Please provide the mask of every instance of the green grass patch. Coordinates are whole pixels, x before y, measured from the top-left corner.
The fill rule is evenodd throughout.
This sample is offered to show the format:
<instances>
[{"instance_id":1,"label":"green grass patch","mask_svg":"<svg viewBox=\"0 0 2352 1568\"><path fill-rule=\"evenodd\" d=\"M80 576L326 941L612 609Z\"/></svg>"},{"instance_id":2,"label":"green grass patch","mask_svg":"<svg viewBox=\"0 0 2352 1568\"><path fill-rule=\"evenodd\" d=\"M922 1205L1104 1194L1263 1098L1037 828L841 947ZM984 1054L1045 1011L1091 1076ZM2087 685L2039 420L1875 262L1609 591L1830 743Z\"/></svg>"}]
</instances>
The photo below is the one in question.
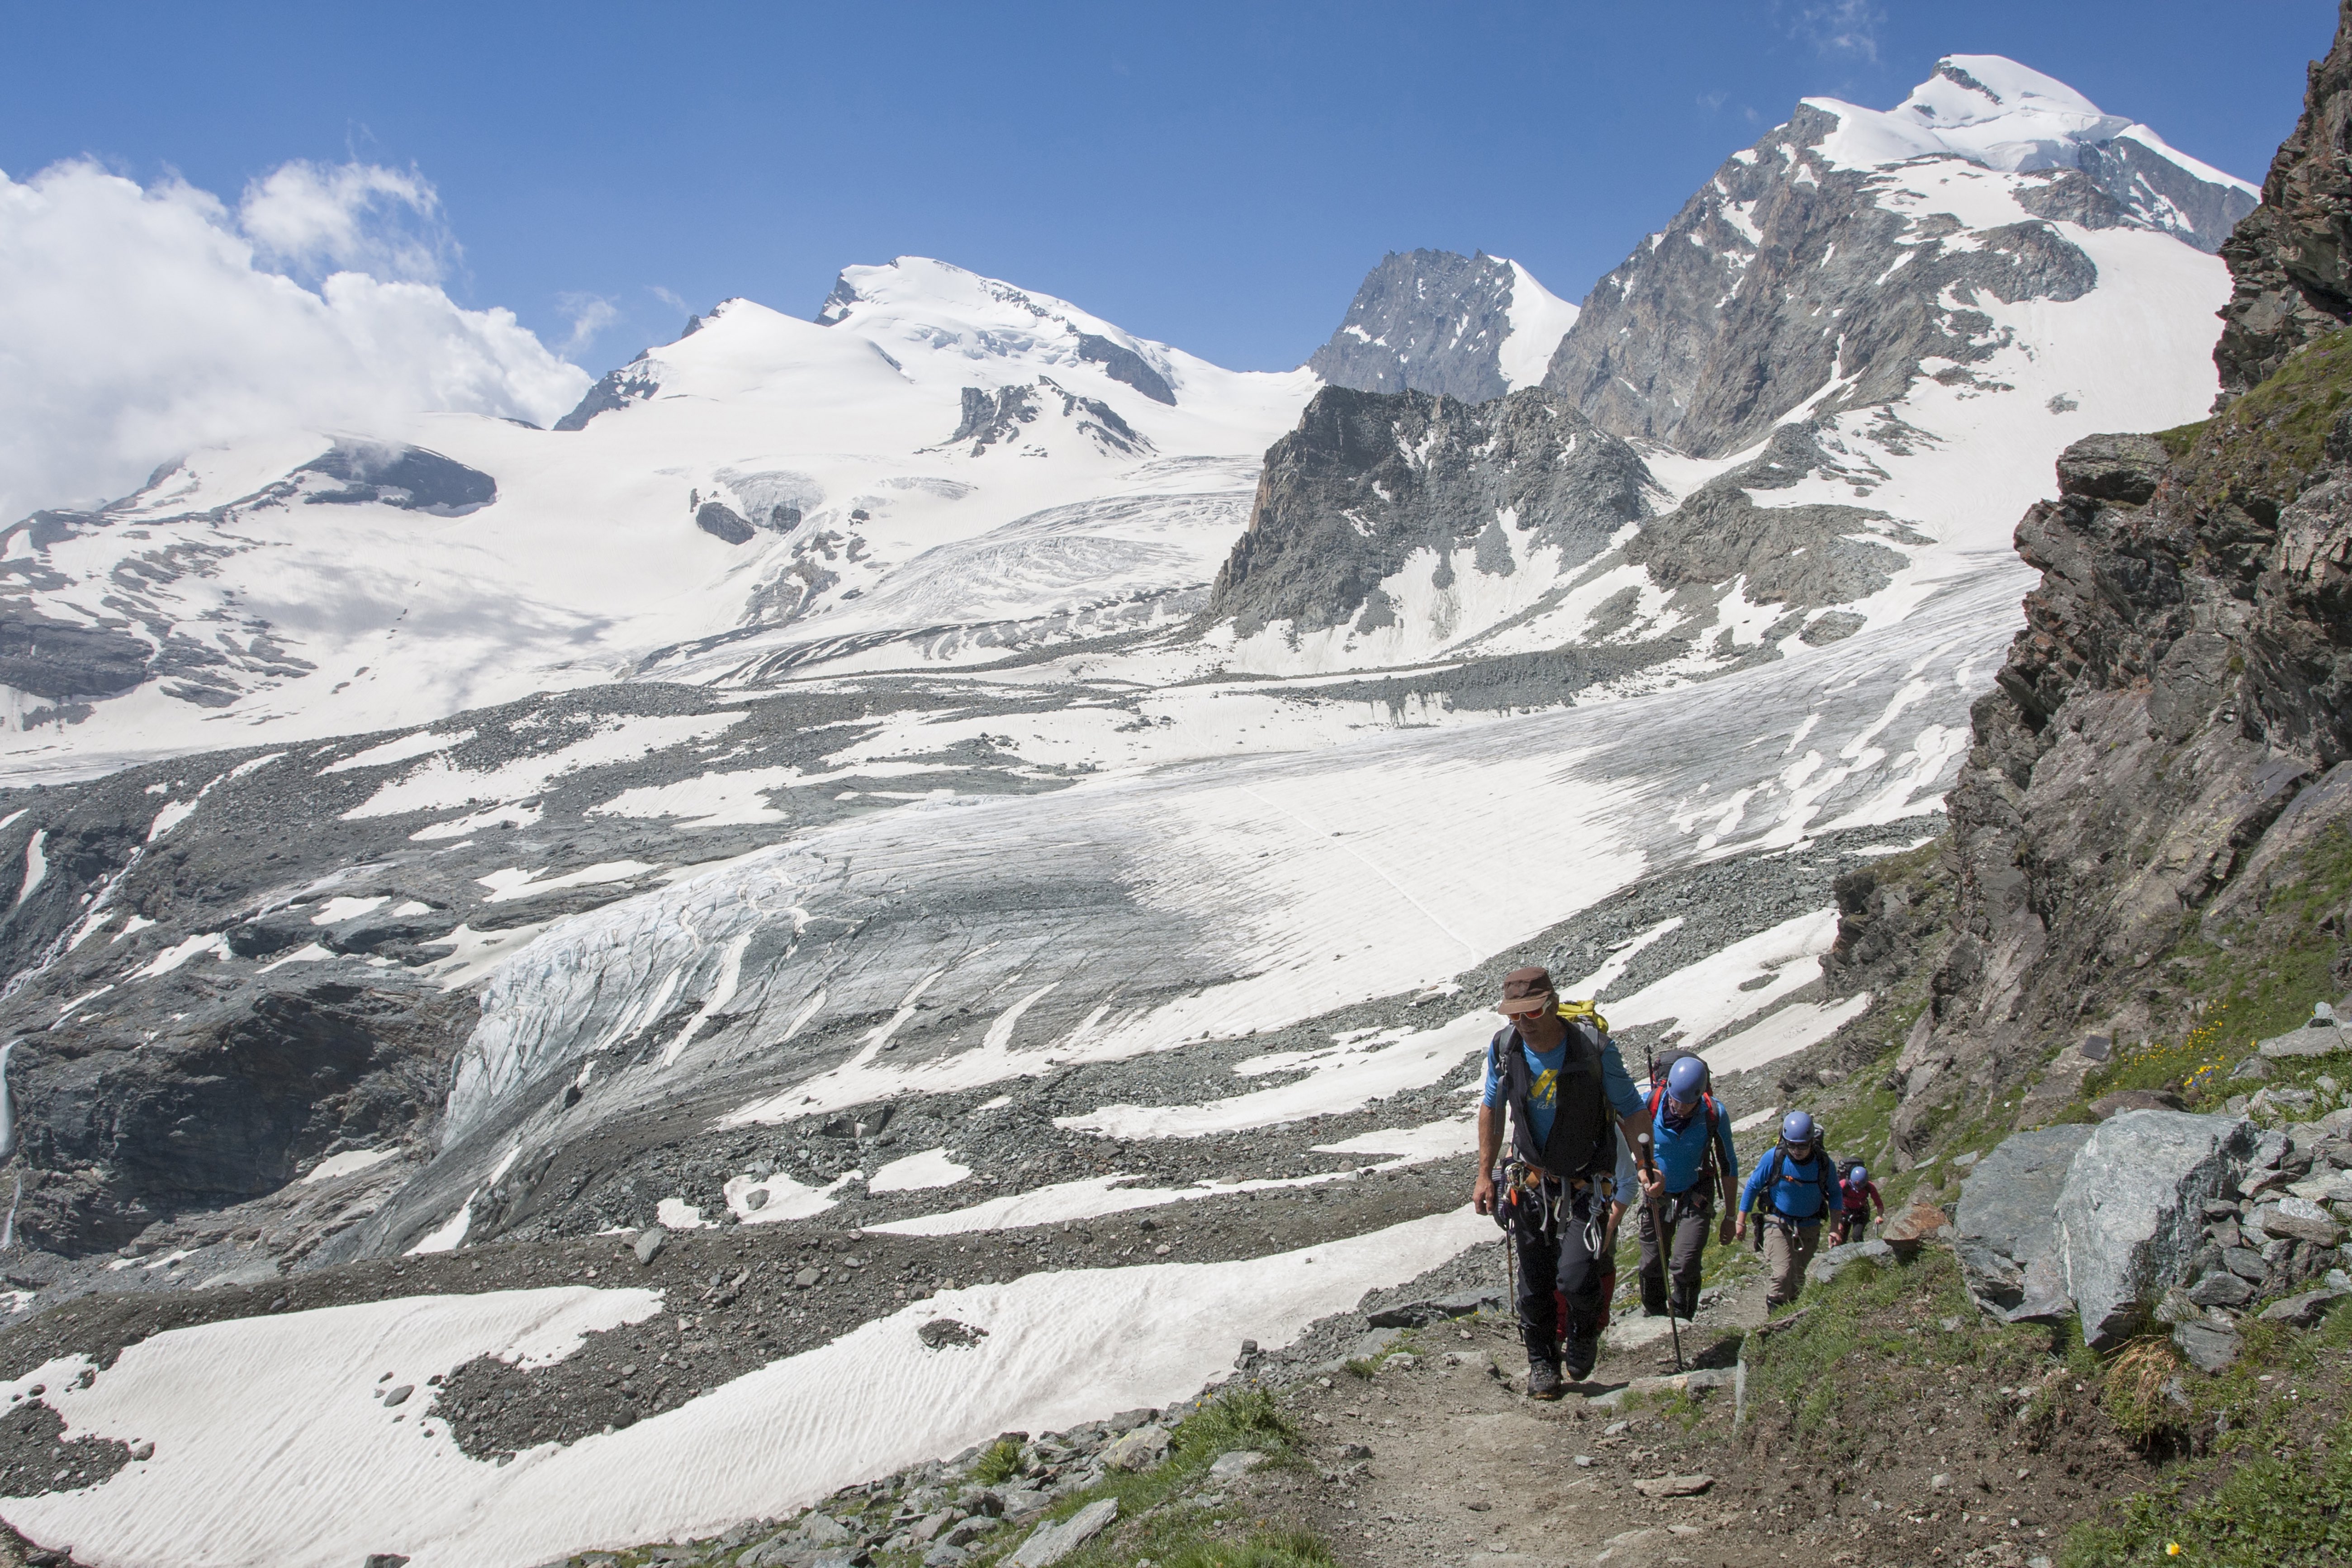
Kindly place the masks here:
<instances>
[{"instance_id":1,"label":"green grass patch","mask_svg":"<svg viewBox=\"0 0 2352 1568\"><path fill-rule=\"evenodd\" d=\"M1022 1447L1020 1443L1010 1438L1000 1438L987 1448L974 1463L971 1473L973 1479L985 1486L997 1486L1019 1473Z\"/></svg>"},{"instance_id":2,"label":"green grass patch","mask_svg":"<svg viewBox=\"0 0 2352 1568\"><path fill-rule=\"evenodd\" d=\"M1749 1398L1758 1421L1776 1421L1824 1453L1850 1458L1866 1418L1908 1398L1923 1379L1939 1379L1977 1393L1991 1420L1999 1409L1994 1385L2032 1383L2053 1366L2048 1330L1986 1323L1969 1297L1955 1258L1944 1248L1929 1248L1909 1265L1851 1265L1830 1286L1809 1286L1798 1306L1806 1314L1786 1328L1751 1338L1748 1352Z\"/></svg>"},{"instance_id":3,"label":"green grass patch","mask_svg":"<svg viewBox=\"0 0 2352 1568\"><path fill-rule=\"evenodd\" d=\"M2197 421L2154 433L2155 438L2163 445L2175 462L2187 458L2199 439L2204 433L2210 421Z\"/></svg>"},{"instance_id":4,"label":"green grass patch","mask_svg":"<svg viewBox=\"0 0 2352 1568\"><path fill-rule=\"evenodd\" d=\"M2158 436L2188 469L2192 497L2201 505L2261 498L2283 508L2312 482L2325 465L2325 438L2339 415L2352 404L2352 328L2328 333L2289 359L2276 373L2201 426L2185 426ZM2175 447L2185 437L2185 451Z\"/></svg>"},{"instance_id":5,"label":"green grass patch","mask_svg":"<svg viewBox=\"0 0 2352 1568\"><path fill-rule=\"evenodd\" d=\"M2109 1568L2113 1565L2172 1563L2239 1568L2314 1568L2352 1562L2352 1420L2338 1424L2310 1453L2292 1460L2263 1453L2233 1467L2219 1485L2198 1497L2181 1481L2144 1492L2122 1506L2120 1522L2080 1524L2070 1532L2059 1560L2062 1568Z\"/></svg>"},{"instance_id":6,"label":"green grass patch","mask_svg":"<svg viewBox=\"0 0 2352 1568\"><path fill-rule=\"evenodd\" d=\"M1118 1521L1089 1546L1064 1560L1068 1568L1126 1568L1143 1558L1167 1568L1326 1568L1333 1560L1327 1546L1309 1534L1261 1529L1228 1535L1222 1511L1199 1506L1196 1485L1220 1455L1242 1449L1263 1453L1272 1467L1302 1466L1300 1432L1268 1392L1247 1387L1225 1394L1180 1422L1171 1432L1171 1457L1147 1472L1114 1475L1057 1500L1044 1518L1056 1521L1105 1497L1118 1500ZM1015 1549L1028 1531L1006 1531L988 1544L989 1562Z\"/></svg>"}]
</instances>

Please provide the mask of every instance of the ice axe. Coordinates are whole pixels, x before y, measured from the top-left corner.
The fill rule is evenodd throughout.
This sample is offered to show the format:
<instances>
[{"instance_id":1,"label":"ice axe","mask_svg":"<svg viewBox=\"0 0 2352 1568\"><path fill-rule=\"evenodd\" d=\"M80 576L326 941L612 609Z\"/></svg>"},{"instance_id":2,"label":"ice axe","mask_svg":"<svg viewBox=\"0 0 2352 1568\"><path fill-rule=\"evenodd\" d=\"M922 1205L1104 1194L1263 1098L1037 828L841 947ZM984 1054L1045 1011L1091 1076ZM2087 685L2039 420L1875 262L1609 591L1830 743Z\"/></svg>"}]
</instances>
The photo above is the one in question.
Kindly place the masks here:
<instances>
[{"instance_id":1,"label":"ice axe","mask_svg":"<svg viewBox=\"0 0 2352 1568\"><path fill-rule=\"evenodd\" d=\"M1679 1342L1679 1334L1675 1310L1671 1269L1672 1252L1661 1213L1645 1183L1642 1186L1645 1211L1652 1224L1654 1242L1658 1250L1661 1271L1665 1276L1667 1313L1677 1373L1686 1370ZM1648 1170L1656 1169L1651 1153L1653 1135L1645 1131L1640 1140L1643 1149L1642 1165Z\"/></svg>"}]
</instances>

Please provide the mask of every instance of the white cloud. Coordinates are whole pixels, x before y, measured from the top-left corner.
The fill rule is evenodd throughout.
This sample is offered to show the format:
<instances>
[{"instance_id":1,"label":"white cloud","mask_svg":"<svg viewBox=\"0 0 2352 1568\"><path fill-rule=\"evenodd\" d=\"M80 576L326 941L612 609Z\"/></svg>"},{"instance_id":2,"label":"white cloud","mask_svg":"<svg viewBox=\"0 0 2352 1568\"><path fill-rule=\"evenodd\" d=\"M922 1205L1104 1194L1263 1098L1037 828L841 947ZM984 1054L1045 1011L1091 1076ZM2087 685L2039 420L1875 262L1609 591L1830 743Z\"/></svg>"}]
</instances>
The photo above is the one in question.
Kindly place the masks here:
<instances>
[{"instance_id":1,"label":"white cloud","mask_svg":"<svg viewBox=\"0 0 2352 1568\"><path fill-rule=\"evenodd\" d=\"M328 166L297 159L247 185L238 206L238 226L262 254L305 274L322 275L340 270L358 270L383 279L437 282L457 246L440 219L437 193L419 174L354 163Z\"/></svg>"},{"instance_id":2,"label":"white cloud","mask_svg":"<svg viewBox=\"0 0 2352 1568\"><path fill-rule=\"evenodd\" d=\"M565 353L576 353L585 348L596 336L620 318L620 312L612 301L601 296L588 293L564 293L558 297L558 307L571 319L572 330L563 345Z\"/></svg>"},{"instance_id":3,"label":"white cloud","mask_svg":"<svg viewBox=\"0 0 2352 1568\"><path fill-rule=\"evenodd\" d=\"M250 186L235 216L216 196L173 180L143 187L86 161L58 163L20 183L0 173L0 522L43 506L85 505L132 490L156 465L208 444L291 427L367 433L393 427L418 410L471 411L550 423L577 400L591 378L548 350L506 310L465 310L418 273L439 264L437 201L421 178L392 171L290 165ZM313 289L261 265L269 258L291 265L381 268L331 271Z\"/></svg>"},{"instance_id":4,"label":"white cloud","mask_svg":"<svg viewBox=\"0 0 2352 1568\"><path fill-rule=\"evenodd\" d=\"M1811 40L1820 53L1854 56L1875 64L1878 59L1877 29L1885 22L1884 11L1872 0L1810 0L1796 8L1796 32Z\"/></svg>"}]
</instances>

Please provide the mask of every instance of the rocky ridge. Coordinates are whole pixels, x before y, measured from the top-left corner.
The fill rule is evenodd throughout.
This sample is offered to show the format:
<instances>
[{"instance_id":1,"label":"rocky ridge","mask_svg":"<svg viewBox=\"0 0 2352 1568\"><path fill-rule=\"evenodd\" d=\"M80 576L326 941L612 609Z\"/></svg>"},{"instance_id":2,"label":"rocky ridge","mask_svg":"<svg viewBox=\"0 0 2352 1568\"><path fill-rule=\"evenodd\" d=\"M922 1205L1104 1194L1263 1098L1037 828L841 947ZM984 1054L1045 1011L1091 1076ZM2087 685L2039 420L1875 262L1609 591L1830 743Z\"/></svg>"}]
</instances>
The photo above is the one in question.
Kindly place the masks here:
<instances>
[{"instance_id":1,"label":"rocky ridge","mask_svg":"<svg viewBox=\"0 0 2352 1568\"><path fill-rule=\"evenodd\" d=\"M1967 386L2005 340L1981 300L2074 300L2097 284L2098 268L2051 219L2087 227L2154 226L2211 251L2252 200L2168 162L2167 183L2198 186L2204 220L2182 230L2168 201L2118 202L2109 162L2158 163L2137 142L2086 132L2063 152L2095 167L2051 166L1984 168L1951 151L1938 154L1969 173L1966 182L2009 192L2031 217L1989 226L1967 222L1937 204L1956 193L1920 195L1911 185L1935 179L1922 162L1852 165L1833 144L1852 108L1810 99L1753 147L1733 155L1664 227L1595 287L1543 379L1608 431L1661 441L1699 457L1724 457L1746 447L1809 400L1816 416L1897 401L1924 375ZM1913 101L1937 87L1967 73L1948 59ZM2000 106L1999 96L1974 83L1987 112Z\"/></svg>"}]
</instances>

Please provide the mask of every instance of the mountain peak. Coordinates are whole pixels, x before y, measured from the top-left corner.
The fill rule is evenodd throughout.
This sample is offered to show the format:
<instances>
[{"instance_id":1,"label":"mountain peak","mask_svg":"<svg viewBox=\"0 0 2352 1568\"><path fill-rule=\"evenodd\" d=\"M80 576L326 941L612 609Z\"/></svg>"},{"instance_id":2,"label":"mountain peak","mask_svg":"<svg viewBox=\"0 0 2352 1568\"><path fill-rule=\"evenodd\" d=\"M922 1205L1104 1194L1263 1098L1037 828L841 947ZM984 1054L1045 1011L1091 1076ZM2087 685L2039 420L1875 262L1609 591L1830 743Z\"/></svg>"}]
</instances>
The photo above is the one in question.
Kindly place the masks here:
<instances>
[{"instance_id":1,"label":"mountain peak","mask_svg":"<svg viewBox=\"0 0 2352 1568\"><path fill-rule=\"evenodd\" d=\"M1517 262L1479 252L1468 258L1447 250L1417 249L1405 253L1391 252L1365 277L1339 330L1307 362L1307 368L1329 384L1372 392L1420 391L1481 404L1540 380L1553 351L1576 318L1577 307L1552 295Z\"/></svg>"},{"instance_id":2,"label":"mountain peak","mask_svg":"<svg viewBox=\"0 0 2352 1568\"><path fill-rule=\"evenodd\" d=\"M1891 110L1874 110L1830 98L1806 98L1801 104L1830 116L1837 124L1818 144L1822 154L1839 167L1874 168L1924 156L1950 156L2011 174L2080 168L2098 177L2106 163L2137 163L2133 174L2144 174L2151 161L2169 164L2190 183L2221 187L2250 208L2260 195L2255 185L2174 151L2148 127L2105 110L2063 81L1999 55L1954 55L1939 60L1936 72ZM2163 195L2180 179L2160 173L2147 181ZM2197 242L2210 252L2221 235L2199 233Z\"/></svg>"}]
</instances>

